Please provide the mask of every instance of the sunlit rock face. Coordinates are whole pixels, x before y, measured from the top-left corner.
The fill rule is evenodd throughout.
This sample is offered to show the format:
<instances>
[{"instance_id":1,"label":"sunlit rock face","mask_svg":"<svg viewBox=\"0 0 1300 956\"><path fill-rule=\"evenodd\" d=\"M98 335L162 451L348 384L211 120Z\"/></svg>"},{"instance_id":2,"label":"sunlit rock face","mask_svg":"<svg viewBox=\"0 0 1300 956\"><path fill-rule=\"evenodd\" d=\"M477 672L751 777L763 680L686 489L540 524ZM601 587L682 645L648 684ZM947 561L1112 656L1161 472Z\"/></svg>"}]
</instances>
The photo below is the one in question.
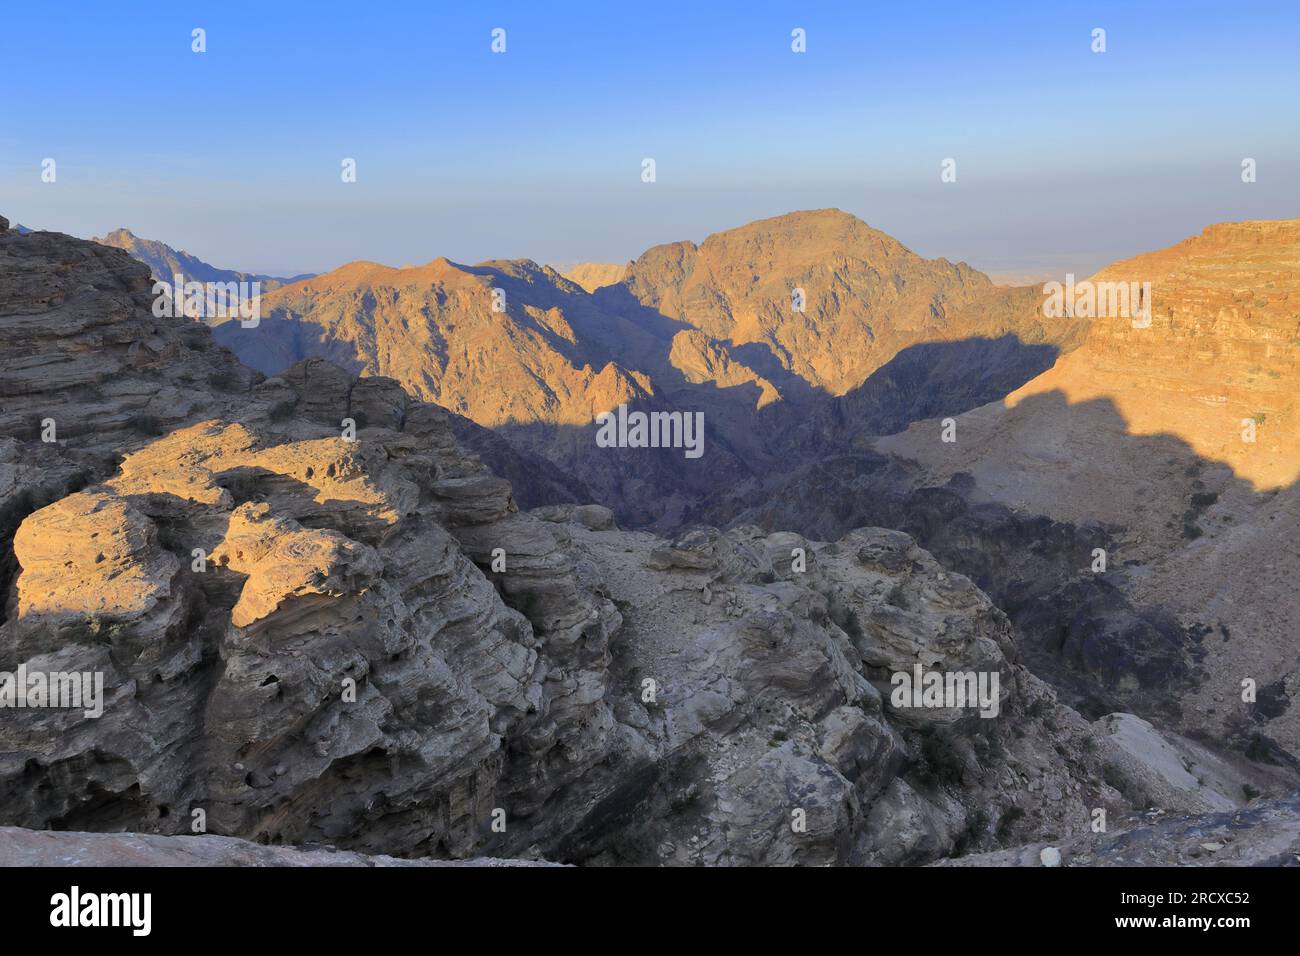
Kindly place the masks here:
<instances>
[{"instance_id":1,"label":"sunlit rock face","mask_svg":"<svg viewBox=\"0 0 1300 956\"><path fill-rule=\"evenodd\" d=\"M925 259L852 216L834 209L788 214L715 234L699 244L683 242L654 247L625 266L567 277L529 261L491 261L472 266L441 260L399 269L361 261L277 290L262 298L263 321L254 329L227 322L216 335L249 365L272 375L307 357L324 357L351 370L395 378L411 393L494 431L520 453L547 464L614 510L623 524L672 532L696 521L725 522L762 493L769 476L833 451L843 451L944 408L964 410L997 398L1036 375L1082 339L1087 320L1046 320L1036 290L999 287L967 264ZM594 419L623 404L651 411L704 412L709 454L707 469L670 455L646 456L596 446ZM558 490L559 478L524 494L537 505L579 500ZM497 467L508 467L478 435L473 444Z\"/></svg>"},{"instance_id":2,"label":"sunlit rock face","mask_svg":"<svg viewBox=\"0 0 1300 956\"><path fill-rule=\"evenodd\" d=\"M0 727L0 822L21 827L173 834L207 831L272 844L326 843L364 852L419 857L539 857L575 863L749 864L906 863L1086 828L1092 806L1125 810L1157 795L1174 806L1200 806L1168 788L1022 667L1008 620L968 578L947 571L905 533L862 527L825 543L782 531L696 529L667 539L619 529L609 509L568 504L520 512L508 484L459 448L447 411L412 398L391 378L359 377L316 358L267 378L240 367L201 324L151 315L147 272L123 253L54 234L0 235L0 387L4 388L3 492L5 617L0 627L0 673L99 674L102 713L43 705L9 708ZM892 677L915 667L997 676L996 717L962 706L916 706L893 699Z\"/></svg>"},{"instance_id":3,"label":"sunlit rock face","mask_svg":"<svg viewBox=\"0 0 1300 956\"><path fill-rule=\"evenodd\" d=\"M1045 372L1001 400L956 417L956 442L942 442L940 421L927 421L873 443L876 449L917 468L908 481L917 486L967 482L970 502L999 502L1020 516L1043 515L1072 526L1105 529L1111 544L1090 533L1075 548L1076 568L1092 567L1091 547L1108 547L1109 581L1128 600L1158 609L1171 621L1185 647L1167 673L1182 667L1189 675L1168 714L1175 726L1200 732L1267 762L1293 766L1300 755L1300 714L1288 705L1298 689L1292 636L1300 625L1300 606L1293 593L1300 557L1293 543L1300 521L1300 220L1218 224L1177 245L1115 264L1091 278L1095 281L1151 284L1150 322L1124 317L1094 318L1087 340ZM1250 688L1269 689L1261 699Z\"/></svg>"}]
</instances>

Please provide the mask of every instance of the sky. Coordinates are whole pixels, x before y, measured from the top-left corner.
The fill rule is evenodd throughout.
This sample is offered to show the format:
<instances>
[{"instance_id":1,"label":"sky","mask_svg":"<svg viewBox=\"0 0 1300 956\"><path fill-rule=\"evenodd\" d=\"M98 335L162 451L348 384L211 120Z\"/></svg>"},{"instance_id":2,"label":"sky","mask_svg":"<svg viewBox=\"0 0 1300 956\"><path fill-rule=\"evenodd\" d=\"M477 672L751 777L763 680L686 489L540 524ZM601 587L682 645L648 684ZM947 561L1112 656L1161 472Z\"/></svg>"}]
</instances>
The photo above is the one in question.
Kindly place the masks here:
<instances>
[{"instance_id":1,"label":"sky","mask_svg":"<svg viewBox=\"0 0 1300 956\"><path fill-rule=\"evenodd\" d=\"M966 261L987 271L1045 275L1090 272L1115 259L1172 244L1219 220L1300 217L1300 2L837 2L469 3L338 2L104 3L6 3L0 16L0 213L17 223L88 237L122 226L223 267L280 275L325 271L357 258L399 265L445 257L462 262L524 257L555 264L626 261L656 243L690 239L796 209L839 207L924 254ZM1242 183L1244 158L1256 160L1257 181ZM356 182L342 182L343 159L356 160ZM956 160L956 182L941 181L941 163ZM206 53L191 50L195 28L206 30ZM791 50L795 28L806 31L806 53ZM1105 29L1106 52L1092 52L1096 28ZM41 181L45 159L55 159L55 182ZM655 160L655 182L642 182L645 158ZM505 30L505 53L491 50L496 28Z\"/></svg>"}]
</instances>

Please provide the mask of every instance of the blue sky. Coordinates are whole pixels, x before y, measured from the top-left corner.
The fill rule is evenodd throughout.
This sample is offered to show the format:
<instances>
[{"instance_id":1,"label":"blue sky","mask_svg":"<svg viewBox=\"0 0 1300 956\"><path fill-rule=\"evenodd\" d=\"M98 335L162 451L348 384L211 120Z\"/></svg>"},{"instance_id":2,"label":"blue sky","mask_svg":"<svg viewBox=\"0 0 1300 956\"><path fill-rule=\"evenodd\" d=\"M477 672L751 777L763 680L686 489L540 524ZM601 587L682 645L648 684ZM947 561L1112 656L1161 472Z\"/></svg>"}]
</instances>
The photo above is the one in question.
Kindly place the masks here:
<instances>
[{"instance_id":1,"label":"blue sky","mask_svg":"<svg viewBox=\"0 0 1300 956\"><path fill-rule=\"evenodd\" d=\"M1300 3L706 3L307 3L43 3L6 4L0 24L0 213L27 225L89 236L120 226L190 251L219 266L283 274L325 270L359 257L397 265L445 256L461 261L524 256L547 262L621 261L658 242L688 239L793 209L838 206L929 256L942 255L998 271L1086 272L1116 258L1170 244L1216 220L1300 217ZM1257 159L1258 182L1241 183L1241 158ZM357 183L340 182L342 158L357 159ZM940 183L940 162L957 159L957 183ZM207 53L191 53L192 28L207 30ZM807 53L791 53L790 31L807 30ZM41 183L41 160L57 160L57 183ZM1089 50L1094 27L1106 29L1107 53ZM506 54L489 49L494 27L506 29ZM657 182L640 181L644 157L657 161Z\"/></svg>"}]
</instances>

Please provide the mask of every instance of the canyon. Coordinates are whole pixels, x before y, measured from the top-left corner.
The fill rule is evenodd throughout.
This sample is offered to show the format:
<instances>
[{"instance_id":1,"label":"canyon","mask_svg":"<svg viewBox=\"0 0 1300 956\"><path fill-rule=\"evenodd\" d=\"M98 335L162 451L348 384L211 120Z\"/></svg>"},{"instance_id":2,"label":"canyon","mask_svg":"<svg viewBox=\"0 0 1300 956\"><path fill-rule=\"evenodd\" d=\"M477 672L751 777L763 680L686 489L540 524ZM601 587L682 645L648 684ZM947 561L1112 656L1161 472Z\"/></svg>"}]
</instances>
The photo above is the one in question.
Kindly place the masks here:
<instances>
[{"instance_id":1,"label":"canyon","mask_svg":"<svg viewBox=\"0 0 1300 956\"><path fill-rule=\"evenodd\" d=\"M0 229L0 667L104 673L105 714L13 710L0 725L0 824L92 842L94 831L126 831L161 858L179 851L198 809L219 838L407 859L511 859L591 865L918 864L954 858L1013 864L1047 843L1101 864L1112 851L1089 834L1096 809L1136 834L1154 809L1193 820L1188 833L1250 820L1233 862L1273 861L1293 818L1300 748L1293 697L1296 536L1297 222L1225 224L1179 246L1108 268L1099 280L1152 282L1153 325L1043 314L1041 289L998 286L965 264L924 259L846 213L821 209L651 249L626 266L573 278L526 260L390 268L358 262L266 292L257 328L155 316L141 253L51 233ZM706 454L699 463L677 450L599 447L596 417L622 404L650 413L703 412ZM917 667L994 675L998 714L893 706L889 678ZM1242 450L1231 427L1259 415L1259 441ZM0 833L0 858L38 846ZM1243 678L1259 685L1257 701L1240 700ZM939 440L943 419L955 421L956 442Z\"/></svg>"},{"instance_id":2,"label":"canyon","mask_svg":"<svg viewBox=\"0 0 1300 956\"><path fill-rule=\"evenodd\" d=\"M760 527L832 539L863 524L903 529L985 590L1029 634L1022 643L1036 666L1092 717L1130 708L1296 769L1300 727L1289 707L1300 677L1289 649L1298 624L1290 584L1300 566L1293 540L1299 519L1300 426L1294 397L1300 393L1297 221L1224 223L1171 247L1111 266L1087 281L1087 288L1136 288L1146 304L1146 317L1054 314L1050 287L999 287L965 264L923 259L847 213L820 209L780 216L690 242L656 246L587 290L525 260L383 271L353 265L267 296L267 319L258 330L218 329L218 339L268 374L311 354L366 374L386 374L505 439L505 449L464 439L492 467L520 472L514 454L546 461L625 524L672 535L695 524ZM595 418L623 404L654 412L703 410L709 449L707 470L679 460L598 447ZM1243 680L1265 690L1265 710L1240 698ZM1107 571L1084 574L1098 548L1106 552ZM505 311L491 312L491 289L505 291ZM952 421L957 440L942 441L943 423ZM524 497L530 507L553 499Z\"/></svg>"}]
</instances>

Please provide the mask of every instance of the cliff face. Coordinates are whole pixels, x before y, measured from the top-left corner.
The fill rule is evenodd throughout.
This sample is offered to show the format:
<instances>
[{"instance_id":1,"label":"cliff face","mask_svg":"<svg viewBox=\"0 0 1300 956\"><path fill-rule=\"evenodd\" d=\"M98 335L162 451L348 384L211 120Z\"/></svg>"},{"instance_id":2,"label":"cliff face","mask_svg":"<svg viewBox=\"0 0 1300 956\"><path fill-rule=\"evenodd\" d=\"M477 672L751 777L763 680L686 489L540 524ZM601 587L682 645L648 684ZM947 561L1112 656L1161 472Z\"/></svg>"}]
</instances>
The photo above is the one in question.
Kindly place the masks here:
<instances>
[{"instance_id":1,"label":"cliff face","mask_svg":"<svg viewBox=\"0 0 1300 956\"><path fill-rule=\"evenodd\" d=\"M1003 400L957 416L955 443L942 443L938 421L926 421L875 443L876 449L917 465L914 485L937 485L964 474L971 483L968 500L1003 504L1022 516L1036 514L1077 526L1102 526L1111 537L1107 580L1132 601L1166 609L1186 646L1181 654L1193 683L1183 694L1179 724L1270 760L1293 763L1300 755L1300 715L1289 704L1300 690L1292 637L1300 624L1293 588L1300 561L1293 543L1300 524L1300 221L1221 223L1175 246L1116 264L1093 277L1094 281L1150 282L1152 306L1150 326L1137 328L1129 318L1096 319L1084 344ZM1243 700L1243 680L1260 689L1258 700ZM1076 550L1079 568L1090 565L1086 550Z\"/></svg>"},{"instance_id":2,"label":"cliff face","mask_svg":"<svg viewBox=\"0 0 1300 956\"><path fill-rule=\"evenodd\" d=\"M1164 435L1184 443L1191 455L1224 465L1258 492L1288 487L1300 477L1300 410L1296 385L1300 378L1300 220L1219 224L1178 245L1118 263L1092 277L1092 282L1150 282L1153 307L1149 327L1136 327L1128 317L1095 319L1084 343L1050 369L1011 393L1003 404L971 413L962 423L980 444L956 442L950 467L979 466L974 456L1024 458L1010 443L1041 445L1041 457L1071 482L1067 495L1039 469L1016 489L1000 486L989 472L989 491L1042 511L1071 507L1101 518L1124 517L1129 501L1109 495L1099 480L1103 466L1155 480L1161 472L1143 461ZM881 448L911 451L912 439L882 441ZM1071 470L1063 466L1065 455L1084 463Z\"/></svg>"},{"instance_id":3,"label":"cliff face","mask_svg":"<svg viewBox=\"0 0 1300 956\"><path fill-rule=\"evenodd\" d=\"M0 728L0 823L36 828L188 833L200 809L211 832L272 843L326 842L357 851L419 856L531 855L582 863L902 863L1087 827L1092 807L1126 808L1153 799L1188 810L1208 805L1200 792L1166 787L1019 665L1008 621L967 578L947 572L905 534L861 528L830 544L748 528L697 531L671 541L619 530L602 507L559 506L521 513L507 484L457 447L447 414L381 377L359 377L315 359L266 379L240 367L201 324L151 316L147 271L123 253L54 234L0 233L0 370L5 616L0 628L0 672L98 672L104 681L103 715L35 707L8 710ZM999 716L891 705L888 675L916 666L1000 675Z\"/></svg>"}]
</instances>

